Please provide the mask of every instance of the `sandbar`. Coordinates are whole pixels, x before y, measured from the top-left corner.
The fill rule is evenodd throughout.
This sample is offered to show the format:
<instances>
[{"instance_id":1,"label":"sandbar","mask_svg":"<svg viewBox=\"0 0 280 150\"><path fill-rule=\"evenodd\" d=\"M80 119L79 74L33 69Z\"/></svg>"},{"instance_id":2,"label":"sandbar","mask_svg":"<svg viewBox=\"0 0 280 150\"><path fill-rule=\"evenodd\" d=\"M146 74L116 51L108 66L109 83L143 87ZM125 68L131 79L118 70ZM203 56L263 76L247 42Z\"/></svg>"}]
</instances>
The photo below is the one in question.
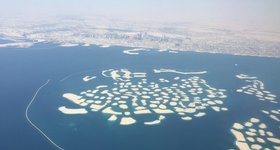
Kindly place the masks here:
<instances>
[{"instance_id":1,"label":"sandbar","mask_svg":"<svg viewBox=\"0 0 280 150\"><path fill-rule=\"evenodd\" d=\"M274 138L268 138L266 139L274 143L280 144L280 139Z\"/></svg>"},{"instance_id":2,"label":"sandbar","mask_svg":"<svg viewBox=\"0 0 280 150\"><path fill-rule=\"evenodd\" d=\"M134 114L151 114L152 112L150 110L146 109L144 110L138 110L134 111Z\"/></svg>"},{"instance_id":3,"label":"sandbar","mask_svg":"<svg viewBox=\"0 0 280 150\"><path fill-rule=\"evenodd\" d=\"M87 76L86 75L83 79L83 81L87 82L96 78L96 76L91 76L93 77Z\"/></svg>"},{"instance_id":4,"label":"sandbar","mask_svg":"<svg viewBox=\"0 0 280 150\"><path fill-rule=\"evenodd\" d=\"M250 122L254 123L258 123L260 120L256 118L252 118L251 117Z\"/></svg>"},{"instance_id":5,"label":"sandbar","mask_svg":"<svg viewBox=\"0 0 280 150\"><path fill-rule=\"evenodd\" d=\"M120 125L129 125L137 123L136 122L136 120L130 117L123 117L121 120Z\"/></svg>"},{"instance_id":6,"label":"sandbar","mask_svg":"<svg viewBox=\"0 0 280 150\"><path fill-rule=\"evenodd\" d=\"M240 130L244 128L244 126L238 123L234 123L233 128Z\"/></svg>"},{"instance_id":7,"label":"sandbar","mask_svg":"<svg viewBox=\"0 0 280 150\"><path fill-rule=\"evenodd\" d=\"M247 75L243 74L240 74L235 76L238 78L241 79L257 79L257 77Z\"/></svg>"},{"instance_id":8,"label":"sandbar","mask_svg":"<svg viewBox=\"0 0 280 150\"><path fill-rule=\"evenodd\" d=\"M182 120L186 120L187 121L192 120L192 117L181 117Z\"/></svg>"},{"instance_id":9,"label":"sandbar","mask_svg":"<svg viewBox=\"0 0 280 150\"><path fill-rule=\"evenodd\" d=\"M154 69L154 73L174 73L186 75L193 74L206 74L207 72L207 71L193 72L182 72L170 69Z\"/></svg>"},{"instance_id":10,"label":"sandbar","mask_svg":"<svg viewBox=\"0 0 280 150\"><path fill-rule=\"evenodd\" d=\"M105 108L103 111L102 109L102 113L107 114L117 115L121 115L122 113L123 112L118 112L111 109L113 108L110 107Z\"/></svg>"},{"instance_id":11,"label":"sandbar","mask_svg":"<svg viewBox=\"0 0 280 150\"><path fill-rule=\"evenodd\" d=\"M159 114L165 114L174 113L172 110L168 109L160 109L156 108L158 109L154 109L152 110Z\"/></svg>"},{"instance_id":12,"label":"sandbar","mask_svg":"<svg viewBox=\"0 0 280 150\"><path fill-rule=\"evenodd\" d=\"M65 114L86 114L89 112L87 110L83 108L75 109L66 108L65 106L62 106L58 108L58 110Z\"/></svg>"},{"instance_id":13,"label":"sandbar","mask_svg":"<svg viewBox=\"0 0 280 150\"><path fill-rule=\"evenodd\" d=\"M80 99L83 97L81 96L79 96L72 93L66 93L62 95L64 96L63 97L71 101L76 104L80 104L85 101Z\"/></svg>"},{"instance_id":14,"label":"sandbar","mask_svg":"<svg viewBox=\"0 0 280 150\"><path fill-rule=\"evenodd\" d=\"M230 130L235 137L237 141L244 141L242 142L246 141L244 135L240 132L236 130L232 129Z\"/></svg>"},{"instance_id":15,"label":"sandbar","mask_svg":"<svg viewBox=\"0 0 280 150\"><path fill-rule=\"evenodd\" d=\"M237 141L235 142L237 147L241 150L251 150L246 142L243 142Z\"/></svg>"},{"instance_id":16,"label":"sandbar","mask_svg":"<svg viewBox=\"0 0 280 150\"><path fill-rule=\"evenodd\" d=\"M140 53L137 51L150 51L147 49L140 48L136 48L134 49L124 50L123 53L131 55L137 55Z\"/></svg>"},{"instance_id":17,"label":"sandbar","mask_svg":"<svg viewBox=\"0 0 280 150\"><path fill-rule=\"evenodd\" d=\"M116 121L117 120L117 116L116 115L112 115L108 120L109 121Z\"/></svg>"},{"instance_id":18,"label":"sandbar","mask_svg":"<svg viewBox=\"0 0 280 150\"><path fill-rule=\"evenodd\" d=\"M196 117L202 117L206 115L206 113L202 112L200 112L194 115Z\"/></svg>"}]
</instances>

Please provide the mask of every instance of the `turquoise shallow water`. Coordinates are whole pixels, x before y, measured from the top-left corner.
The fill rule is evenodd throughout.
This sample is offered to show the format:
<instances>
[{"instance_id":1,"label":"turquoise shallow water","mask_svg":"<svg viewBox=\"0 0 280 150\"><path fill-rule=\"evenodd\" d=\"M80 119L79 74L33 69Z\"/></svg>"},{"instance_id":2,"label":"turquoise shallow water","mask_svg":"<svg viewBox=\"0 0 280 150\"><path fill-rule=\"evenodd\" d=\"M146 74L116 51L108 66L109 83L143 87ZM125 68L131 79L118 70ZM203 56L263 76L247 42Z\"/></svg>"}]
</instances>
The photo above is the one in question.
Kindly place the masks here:
<instances>
[{"instance_id":1,"label":"turquoise shallow water","mask_svg":"<svg viewBox=\"0 0 280 150\"><path fill-rule=\"evenodd\" d=\"M34 91L44 83L48 78L52 81L41 90L33 103L29 114L34 123L54 141L60 146L66 149L100 149L104 150L115 149L223 149L236 148L234 144L235 138L230 132L231 125L236 122L244 122L253 117L259 118L268 125L271 131L274 131L276 137L280 137L278 125L259 111L263 109L279 109L279 104L275 104L260 101L254 96L234 92L246 83L234 76L241 73L257 76L259 80L264 82L266 89L279 96L280 74L279 66L280 60L273 58L265 58L241 56L233 56L217 54L211 54L188 52L183 52L176 54L164 52L160 53L156 51L144 52L134 56L123 54L122 50L127 49L122 47L99 48L94 46L90 47L74 47L68 48L52 47L52 49L40 49L50 45L37 45L30 49L10 49L2 51L1 60L2 67L5 72L2 78L9 78L4 84L11 94L15 91L21 92L20 90L26 91L22 99L27 99L23 101L6 102L7 104L19 102L22 106L27 104ZM91 88L98 84L111 84L111 80L107 79L94 81L93 84L86 84L80 79L85 75L100 74L103 69L117 69L126 68L133 72L146 72L150 80L156 81L158 77L153 74L153 69L164 68L173 69L181 71L208 71L208 74L196 75L206 80L208 84L216 88L226 89L226 95L228 96L224 101L224 106L230 110L223 112L215 112L211 109L205 110L206 116L188 121L184 121L176 114L172 114L166 115L166 118L160 125L150 126L143 125L140 120L135 125L125 126L121 126L118 124L110 123L106 120L107 116L100 113L90 112L86 115L65 115L57 110L62 104L72 108L78 107L62 98L62 94L69 91L77 93L87 88ZM40 141L45 141L44 137L40 138L32 137L38 133L30 127L24 119L23 118L21 124L27 124L22 130L27 132L33 136L26 136ZM166 74L164 78L172 78L171 76L179 76L188 78L194 75L180 75ZM44 147L49 145L47 141L33 147ZM62 82L59 81L70 74L74 74ZM24 84L24 87L16 87L19 83ZM12 97L14 100L19 98ZM19 118L24 116L18 115ZM8 56L15 56L12 58Z\"/></svg>"}]
</instances>

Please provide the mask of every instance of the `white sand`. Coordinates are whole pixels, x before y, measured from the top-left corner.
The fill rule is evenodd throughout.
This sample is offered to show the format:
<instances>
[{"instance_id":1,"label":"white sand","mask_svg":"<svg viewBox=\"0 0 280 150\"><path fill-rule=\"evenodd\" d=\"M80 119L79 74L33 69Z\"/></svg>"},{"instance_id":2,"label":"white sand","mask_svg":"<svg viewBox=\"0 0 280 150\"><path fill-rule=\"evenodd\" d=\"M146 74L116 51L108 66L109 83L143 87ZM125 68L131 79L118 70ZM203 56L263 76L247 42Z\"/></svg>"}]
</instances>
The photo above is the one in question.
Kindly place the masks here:
<instances>
[{"instance_id":1,"label":"white sand","mask_svg":"<svg viewBox=\"0 0 280 150\"><path fill-rule=\"evenodd\" d=\"M261 129L259 129L259 131L257 132L259 132L261 136L265 136L265 131Z\"/></svg>"},{"instance_id":2,"label":"white sand","mask_svg":"<svg viewBox=\"0 0 280 150\"><path fill-rule=\"evenodd\" d=\"M93 97L94 95L95 94L88 93L84 94L88 97Z\"/></svg>"},{"instance_id":3,"label":"white sand","mask_svg":"<svg viewBox=\"0 0 280 150\"><path fill-rule=\"evenodd\" d=\"M247 75L243 74L240 74L235 76L238 78L241 79L257 79L257 77Z\"/></svg>"},{"instance_id":4,"label":"white sand","mask_svg":"<svg viewBox=\"0 0 280 150\"><path fill-rule=\"evenodd\" d=\"M194 72L182 72L170 69L154 69L154 73L174 73L186 75L193 74L206 74L207 72L208 71Z\"/></svg>"},{"instance_id":5,"label":"white sand","mask_svg":"<svg viewBox=\"0 0 280 150\"><path fill-rule=\"evenodd\" d=\"M280 122L280 120L277 116L273 115L270 115L269 117L278 122Z\"/></svg>"},{"instance_id":6,"label":"white sand","mask_svg":"<svg viewBox=\"0 0 280 150\"><path fill-rule=\"evenodd\" d=\"M177 51L171 50L173 51L167 51L170 53L180 53Z\"/></svg>"},{"instance_id":7,"label":"white sand","mask_svg":"<svg viewBox=\"0 0 280 150\"><path fill-rule=\"evenodd\" d=\"M210 105L215 105L216 103L212 101L208 101L206 102Z\"/></svg>"},{"instance_id":8,"label":"white sand","mask_svg":"<svg viewBox=\"0 0 280 150\"><path fill-rule=\"evenodd\" d=\"M124 73L123 77L127 79L133 78L131 76L131 72L126 69L121 69L121 72L125 72Z\"/></svg>"},{"instance_id":9,"label":"white sand","mask_svg":"<svg viewBox=\"0 0 280 150\"><path fill-rule=\"evenodd\" d=\"M280 139L274 138L268 138L266 139L274 143L280 144Z\"/></svg>"},{"instance_id":10,"label":"white sand","mask_svg":"<svg viewBox=\"0 0 280 150\"><path fill-rule=\"evenodd\" d=\"M264 129L268 127L263 123L262 123L258 126L263 129Z\"/></svg>"},{"instance_id":11,"label":"white sand","mask_svg":"<svg viewBox=\"0 0 280 150\"><path fill-rule=\"evenodd\" d=\"M112 45L102 45L99 47L106 48L107 48L111 46Z\"/></svg>"},{"instance_id":12,"label":"white sand","mask_svg":"<svg viewBox=\"0 0 280 150\"><path fill-rule=\"evenodd\" d=\"M146 107L140 106L133 108L136 110L142 110L146 109Z\"/></svg>"},{"instance_id":13,"label":"white sand","mask_svg":"<svg viewBox=\"0 0 280 150\"><path fill-rule=\"evenodd\" d=\"M108 120L108 121L112 121L112 122L117 120L117 116L116 115L112 115Z\"/></svg>"},{"instance_id":14,"label":"white sand","mask_svg":"<svg viewBox=\"0 0 280 150\"><path fill-rule=\"evenodd\" d=\"M65 114L86 114L89 112L87 110L83 108L75 109L66 108L65 106L62 106L58 108L58 110Z\"/></svg>"},{"instance_id":15,"label":"white sand","mask_svg":"<svg viewBox=\"0 0 280 150\"><path fill-rule=\"evenodd\" d=\"M236 130L240 130L244 128L244 126L238 123L234 123L233 128L238 129Z\"/></svg>"},{"instance_id":16,"label":"white sand","mask_svg":"<svg viewBox=\"0 0 280 150\"><path fill-rule=\"evenodd\" d=\"M255 139L251 137L247 137L246 139L251 142L255 142Z\"/></svg>"},{"instance_id":17,"label":"white sand","mask_svg":"<svg viewBox=\"0 0 280 150\"><path fill-rule=\"evenodd\" d=\"M256 118L252 118L251 117L250 122L254 123L258 123L259 121L260 120Z\"/></svg>"},{"instance_id":18,"label":"white sand","mask_svg":"<svg viewBox=\"0 0 280 150\"><path fill-rule=\"evenodd\" d=\"M59 45L62 47L72 47L79 46L79 44L73 43L66 43Z\"/></svg>"},{"instance_id":19,"label":"white sand","mask_svg":"<svg viewBox=\"0 0 280 150\"><path fill-rule=\"evenodd\" d=\"M257 130L253 128L249 128L250 133L251 132L255 132L253 133L257 132Z\"/></svg>"},{"instance_id":20,"label":"white sand","mask_svg":"<svg viewBox=\"0 0 280 150\"><path fill-rule=\"evenodd\" d=\"M250 127L253 125L251 122L247 122L246 121L245 126Z\"/></svg>"},{"instance_id":21,"label":"white sand","mask_svg":"<svg viewBox=\"0 0 280 150\"><path fill-rule=\"evenodd\" d=\"M126 112L124 113L126 116L130 116L132 114L130 112Z\"/></svg>"},{"instance_id":22,"label":"white sand","mask_svg":"<svg viewBox=\"0 0 280 150\"><path fill-rule=\"evenodd\" d=\"M123 117L121 120L120 125L129 125L137 123L136 122L136 120L130 117Z\"/></svg>"},{"instance_id":23,"label":"white sand","mask_svg":"<svg viewBox=\"0 0 280 150\"><path fill-rule=\"evenodd\" d=\"M160 109L156 108L158 109L153 109L153 111L154 111L158 114L167 114L174 113L172 110L168 109Z\"/></svg>"},{"instance_id":24,"label":"white sand","mask_svg":"<svg viewBox=\"0 0 280 150\"><path fill-rule=\"evenodd\" d=\"M111 76L115 81L119 80L117 79L121 77L120 76L117 72L119 71L115 70L111 72Z\"/></svg>"},{"instance_id":25,"label":"white sand","mask_svg":"<svg viewBox=\"0 0 280 150\"><path fill-rule=\"evenodd\" d=\"M226 95L223 95L219 96L219 98L227 98L227 96Z\"/></svg>"},{"instance_id":26,"label":"white sand","mask_svg":"<svg viewBox=\"0 0 280 150\"><path fill-rule=\"evenodd\" d=\"M92 100L83 99L77 95L76 100L86 105L90 104L92 111L100 111L103 107L102 113L112 115L107 121L114 121L120 119L122 125L134 124L136 121L132 115L151 114L171 114L175 112L177 114L184 120L192 120L192 117L201 117L207 114L199 111L212 107L214 111L219 111L223 110L223 107L217 107L223 104L223 101L200 97L202 93L214 98L215 97L223 96L223 92L206 84L206 81L198 77L194 77L184 80L182 84L180 77L175 77L174 81L178 79L178 83L173 83L163 86L153 82L147 82L147 79L143 78L137 82L126 80L136 76L146 76L146 73L139 72L133 73L125 69L117 70L111 70L113 69L102 72L104 76L114 78L116 87L109 90L107 85L100 85L96 87L96 90L88 90L82 95L91 94ZM160 123L161 118L156 120L145 122L143 124L151 125ZM119 111L119 108L123 109L127 109L131 104L134 110L131 114L125 110ZM189 95L188 91L189 89L191 94L198 95L191 99L187 96ZM192 116L186 116L188 113L197 113ZM102 95L98 96L93 94L100 92ZM190 72L178 72L185 74ZM106 105L110 103L111 108ZM84 79L87 79L91 76L88 76ZM210 107L208 103L213 104ZM117 115L123 115L121 118ZM203 89L205 85L207 89ZM187 88L189 84L190 88ZM101 88L107 88L105 89L100 89Z\"/></svg>"},{"instance_id":27,"label":"white sand","mask_svg":"<svg viewBox=\"0 0 280 150\"><path fill-rule=\"evenodd\" d=\"M179 77L175 77L174 80L179 80L181 78Z\"/></svg>"},{"instance_id":28,"label":"white sand","mask_svg":"<svg viewBox=\"0 0 280 150\"><path fill-rule=\"evenodd\" d=\"M265 141L261 138L257 137L257 141L261 143L265 143Z\"/></svg>"},{"instance_id":29,"label":"white sand","mask_svg":"<svg viewBox=\"0 0 280 150\"><path fill-rule=\"evenodd\" d=\"M194 108L186 108L185 111L187 113L192 113L196 112L196 109Z\"/></svg>"},{"instance_id":30,"label":"white sand","mask_svg":"<svg viewBox=\"0 0 280 150\"><path fill-rule=\"evenodd\" d=\"M83 107L84 107L88 105L88 103L84 102L79 105Z\"/></svg>"},{"instance_id":31,"label":"white sand","mask_svg":"<svg viewBox=\"0 0 280 150\"><path fill-rule=\"evenodd\" d=\"M177 102L170 102L170 104L169 102L170 106L176 106L177 104Z\"/></svg>"},{"instance_id":32,"label":"white sand","mask_svg":"<svg viewBox=\"0 0 280 150\"><path fill-rule=\"evenodd\" d=\"M128 106L126 104L122 104L118 106L122 109L128 109Z\"/></svg>"},{"instance_id":33,"label":"white sand","mask_svg":"<svg viewBox=\"0 0 280 150\"><path fill-rule=\"evenodd\" d=\"M221 108L222 111L228 111L228 108L222 107L224 108Z\"/></svg>"},{"instance_id":34,"label":"white sand","mask_svg":"<svg viewBox=\"0 0 280 150\"><path fill-rule=\"evenodd\" d=\"M247 131L246 132L245 131L246 135L251 136L256 136L256 133L251 132Z\"/></svg>"},{"instance_id":35,"label":"white sand","mask_svg":"<svg viewBox=\"0 0 280 150\"><path fill-rule=\"evenodd\" d=\"M98 111L99 110L106 106L106 104L102 105L91 104L90 107L91 108Z\"/></svg>"},{"instance_id":36,"label":"white sand","mask_svg":"<svg viewBox=\"0 0 280 150\"><path fill-rule=\"evenodd\" d=\"M152 112L150 110L146 109L144 110L138 110L134 111L134 114L140 115L141 114L151 114Z\"/></svg>"},{"instance_id":37,"label":"white sand","mask_svg":"<svg viewBox=\"0 0 280 150\"><path fill-rule=\"evenodd\" d=\"M87 100L86 103L93 103L95 101L93 100Z\"/></svg>"},{"instance_id":38,"label":"white sand","mask_svg":"<svg viewBox=\"0 0 280 150\"><path fill-rule=\"evenodd\" d=\"M151 97L147 95L143 95L142 98L145 99L150 99Z\"/></svg>"},{"instance_id":39,"label":"white sand","mask_svg":"<svg viewBox=\"0 0 280 150\"><path fill-rule=\"evenodd\" d=\"M271 101L275 100L275 98L271 97L266 97L264 98Z\"/></svg>"},{"instance_id":40,"label":"white sand","mask_svg":"<svg viewBox=\"0 0 280 150\"><path fill-rule=\"evenodd\" d=\"M126 101L121 100L119 101L117 102L121 104L126 104Z\"/></svg>"},{"instance_id":41,"label":"white sand","mask_svg":"<svg viewBox=\"0 0 280 150\"><path fill-rule=\"evenodd\" d=\"M159 124L162 122L160 121L166 118L166 117L162 115L160 115L158 120L156 120L148 122L144 122L145 125L152 125Z\"/></svg>"},{"instance_id":42,"label":"white sand","mask_svg":"<svg viewBox=\"0 0 280 150\"><path fill-rule=\"evenodd\" d=\"M123 93L129 90L126 89L120 89L119 92L121 93Z\"/></svg>"},{"instance_id":43,"label":"white sand","mask_svg":"<svg viewBox=\"0 0 280 150\"><path fill-rule=\"evenodd\" d=\"M144 72L135 72L132 74L137 75L146 75L146 73Z\"/></svg>"},{"instance_id":44,"label":"white sand","mask_svg":"<svg viewBox=\"0 0 280 150\"><path fill-rule=\"evenodd\" d=\"M275 135L273 133L268 131L269 132L266 132L267 135L272 137L273 136Z\"/></svg>"},{"instance_id":45,"label":"white sand","mask_svg":"<svg viewBox=\"0 0 280 150\"><path fill-rule=\"evenodd\" d=\"M83 46L87 47L91 45L90 43L86 43L81 46Z\"/></svg>"},{"instance_id":46,"label":"white sand","mask_svg":"<svg viewBox=\"0 0 280 150\"><path fill-rule=\"evenodd\" d=\"M186 120L187 121L192 120L192 117L181 117L182 120Z\"/></svg>"},{"instance_id":47,"label":"white sand","mask_svg":"<svg viewBox=\"0 0 280 150\"><path fill-rule=\"evenodd\" d=\"M211 107L214 111L219 112L220 112L220 108L216 106L214 106Z\"/></svg>"},{"instance_id":48,"label":"white sand","mask_svg":"<svg viewBox=\"0 0 280 150\"><path fill-rule=\"evenodd\" d=\"M202 112L200 112L194 115L196 117L202 117L206 115L206 113Z\"/></svg>"},{"instance_id":49,"label":"white sand","mask_svg":"<svg viewBox=\"0 0 280 150\"><path fill-rule=\"evenodd\" d=\"M212 94L208 94L210 95L207 95L207 97L211 98L215 98L216 96Z\"/></svg>"},{"instance_id":50,"label":"white sand","mask_svg":"<svg viewBox=\"0 0 280 150\"><path fill-rule=\"evenodd\" d=\"M280 113L279 109L278 111L276 110L271 110L272 113L275 114L280 114Z\"/></svg>"},{"instance_id":51,"label":"white sand","mask_svg":"<svg viewBox=\"0 0 280 150\"><path fill-rule=\"evenodd\" d=\"M215 100L214 102L221 105L223 104L223 101L219 100Z\"/></svg>"},{"instance_id":52,"label":"white sand","mask_svg":"<svg viewBox=\"0 0 280 150\"><path fill-rule=\"evenodd\" d=\"M80 104L81 103L85 101L83 100L81 100L82 96L79 96L72 93L66 93L62 95L64 96L63 97L71 101L76 104Z\"/></svg>"},{"instance_id":53,"label":"white sand","mask_svg":"<svg viewBox=\"0 0 280 150\"><path fill-rule=\"evenodd\" d=\"M116 101L120 100L120 97L115 97L114 100L118 100ZM119 95L121 93L115 92L112 93Z\"/></svg>"},{"instance_id":54,"label":"white sand","mask_svg":"<svg viewBox=\"0 0 280 150\"><path fill-rule=\"evenodd\" d=\"M248 145L248 144L244 142L236 141L235 143L237 147L241 150L251 150Z\"/></svg>"},{"instance_id":55,"label":"white sand","mask_svg":"<svg viewBox=\"0 0 280 150\"><path fill-rule=\"evenodd\" d=\"M166 105L160 104L159 107L161 109L166 109L167 108Z\"/></svg>"},{"instance_id":56,"label":"white sand","mask_svg":"<svg viewBox=\"0 0 280 150\"><path fill-rule=\"evenodd\" d=\"M155 121L148 122L144 122L145 125L153 125L160 124L161 121L159 120L153 120Z\"/></svg>"},{"instance_id":57,"label":"white sand","mask_svg":"<svg viewBox=\"0 0 280 150\"><path fill-rule=\"evenodd\" d=\"M241 141L245 142L246 141L244 135L240 132L236 130L232 129L230 130L235 137L237 141Z\"/></svg>"},{"instance_id":58,"label":"white sand","mask_svg":"<svg viewBox=\"0 0 280 150\"><path fill-rule=\"evenodd\" d=\"M161 115L159 116L159 120L162 120L166 118L165 116Z\"/></svg>"},{"instance_id":59,"label":"white sand","mask_svg":"<svg viewBox=\"0 0 280 150\"><path fill-rule=\"evenodd\" d=\"M96 87L96 89L105 88L109 87L106 85L100 85Z\"/></svg>"},{"instance_id":60,"label":"white sand","mask_svg":"<svg viewBox=\"0 0 280 150\"><path fill-rule=\"evenodd\" d=\"M141 73L138 74L134 73L134 77L137 78L145 78L146 77L146 73L139 74Z\"/></svg>"},{"instance_id":61,"label":"white sand","mask_svg":"<svg viewBox=\"0 0 280 150\"><path fill-rule=\"evenodd\" d=\"M87 76L86 75L83 79L83 81L87 82L96 78L96 76L91 76L93 77Z\"/></svg>"},{"instance_id":62,"label":"white sand","mask_svg":"<svg viewBox=\"0 0 280 150\"><path fill-rule=\"evenodd\" d=\"M270 97L276 98L277 96L273 94L266 94Z\"/></svg>"},{"instance_id":63,"label":"white sand","mask_svg":"<svg viewBox=\"0 0 280 150\"><path fill-rule=\"evenodd\" d=\"M102 113L107 114L118 115L122 115L122 112L118 112L111 109L113 108L110 107L105 108L103 111L102 109Z\"/></svg>"},{"instance_id":64,"label":"white sand","mask_svg":"<svg viewBox=\"0 0 280 150\"><path fill-rule=\"evenodd\" d=\"M251 148L255 150L259 150L262 149L262 146L257 144L253 144L252 143Z\"/></svg>"},{"instance_id":65,"label":"white sand","mask_svg":"<svg viewBox=\"0 0 280 150\"><path fill-rule=\"evenodd\" d=\"M140 48L136 48L134 49L124 50L123 53L130 55L139 55L139 52L137 51L150 51L147 49Z\"/></svg>"},{"instance_id":66,"label":"white sand","mask_svg":"<svg viewBox=\"0 0 280 150\"><path fill-rule=\"evenodd\" d=\"M182 108L178 107L174 107L175 111L180 113L184 113L186 111Z\"/></svg>"}]
</instances>

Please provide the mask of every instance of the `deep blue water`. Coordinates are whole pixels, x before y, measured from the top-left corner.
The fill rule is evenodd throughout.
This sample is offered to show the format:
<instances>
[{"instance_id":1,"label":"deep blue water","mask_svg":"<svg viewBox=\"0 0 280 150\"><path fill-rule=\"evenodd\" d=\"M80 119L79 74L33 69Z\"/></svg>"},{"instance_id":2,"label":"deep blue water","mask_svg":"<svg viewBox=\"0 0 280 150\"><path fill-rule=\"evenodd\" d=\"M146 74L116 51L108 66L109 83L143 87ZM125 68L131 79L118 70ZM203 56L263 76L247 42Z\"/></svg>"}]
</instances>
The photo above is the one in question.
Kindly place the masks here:
<instances>
[{"instance_id":1,"label":"deep blue water","mask_svg":"<svg viewBox=\"0 0 280 150\"><path fill-rule=\"evenodd\" d=\"M259 110L264 109L279 108L279 104L275 105L257 100L256 97L242 94L237 94L235 90L244 85L243 81L237 79L234 75L242 73L256 76L265 83L265 87L273 93L280 96L280 68L280 59L242 56L236 56L217 54L212 54L189 52L183 52L178 54L166 53L161 53L154 51L142 53L136 56L126 55L122 53L123 47L100 48L95 46L87 47L79 47L63 48L54 46L50 44L38 44L33 47L27 49L13 48L0 48L0 92L1 96L0 107L0 149L47 149L55 149L52 145L34 129L30 125L26 120L24 115L26 107L30 101L35 91L48 79L52 80L39 94L31 110L31 116L35 123L41 128L58 144L66 149L99 149L97 150L117 149L199 149L203 150L208 149L215 149L213 150L234 148L234 137L230 134L229 130L234 122L242 122L246 121L251 117L266 118ZM208 74L202 76L207 80L211 86L226 89L228 97L224 104L229 107L229 111L217 113L207 112L207 116L187 122L181 120L175 116L169 117L160 126L145 126L138 124L131 126L123 126L109 125L102 115L93 114L78 116L69 116L61 114L57 111L57 107L61 99L55 99L61 90L57 84L61 79L70 74L90 70L102 70L112 68L126 68L133 71L142 71L151 70L155 68L172 68L178 70L207 70ZM272 131L280 138L276 124L271 123L269 119L263 119L270 126ZM49 89L56 90L51 93ZM65 124L70 124L66 129ZM93 120L90 124L87 120ZM48 50L44 47L50 47Z\"/></svg>"}]
</instances>

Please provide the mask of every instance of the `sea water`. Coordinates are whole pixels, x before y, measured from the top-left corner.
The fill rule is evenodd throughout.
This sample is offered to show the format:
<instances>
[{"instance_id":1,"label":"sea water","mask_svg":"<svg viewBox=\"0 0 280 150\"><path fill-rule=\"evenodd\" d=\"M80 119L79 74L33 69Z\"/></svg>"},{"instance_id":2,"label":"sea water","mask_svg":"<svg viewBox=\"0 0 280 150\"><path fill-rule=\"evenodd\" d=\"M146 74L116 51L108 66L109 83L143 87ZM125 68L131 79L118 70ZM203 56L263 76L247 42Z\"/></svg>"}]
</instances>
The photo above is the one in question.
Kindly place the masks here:
<instances>
[{"instance_id":1,"label":"sea water","mask_svg":"<svg viewBox=\"0 0 280 150\"><path fill-rule=\"evenodd\" d=\"M1 144L4 149L33 148L45 149L56 148L43 136L27 122L24 113L27 106L36 90L50 78L49 83L40 90L29 110L29 117L33 123L58 145L65 149L97 149L101 150L116 149L220 149L236 148L234 143L235 139L230 130L235 122L244 122L253 117L259 118L268 125L270 130L279 138L279 125L267 117L260 110L279 109L279 105L265 101L259 101L255 96L235 92L239 88L245 85L244 81L235 77L239 74L246 74L258 77L265 85L266 89L279 96L280 74L279 66L280 60L276 58L267 58L244 56L233 56L229 55L188 52L171 53L154 51L142 52L138 55L129 55L122 53L127 47L117 47L101 48L97 46L83 47L61 47L51 44L38 44L33 47L25 49L15 48L2 48L0 57L1 73L2 106L1 123L3 134L1 141L8 141ZM228 111L216 112L211 109L205 109L206 115L187 121L182 120L178 114L168 114L160 124L151 126L144 125L140 118L134 125L123 126L118 123L107 122L107 116L99 112L93 112L83 115L65 115L57 109L63 105L74 108L81 108L62 97L65 92L79 93L85 89L93 88L99 85L113 85L109 78L97 80L102 77L101 72L108 69L126 69L132 72L146 72L149 80L157 82L158 78L152 70L161 68L172 69L179 71L207 71L208 74L196 75L206 80L211 87L225 89L227 97L223 102ZM170 79L177 76L187 79L195 75L182 75L171 73L167 73L163 76ZM96 79L85 83L82 78L87 75L97 75ZM12 140L22 144L13 144Z\"/></svg>"}]
</instances>

